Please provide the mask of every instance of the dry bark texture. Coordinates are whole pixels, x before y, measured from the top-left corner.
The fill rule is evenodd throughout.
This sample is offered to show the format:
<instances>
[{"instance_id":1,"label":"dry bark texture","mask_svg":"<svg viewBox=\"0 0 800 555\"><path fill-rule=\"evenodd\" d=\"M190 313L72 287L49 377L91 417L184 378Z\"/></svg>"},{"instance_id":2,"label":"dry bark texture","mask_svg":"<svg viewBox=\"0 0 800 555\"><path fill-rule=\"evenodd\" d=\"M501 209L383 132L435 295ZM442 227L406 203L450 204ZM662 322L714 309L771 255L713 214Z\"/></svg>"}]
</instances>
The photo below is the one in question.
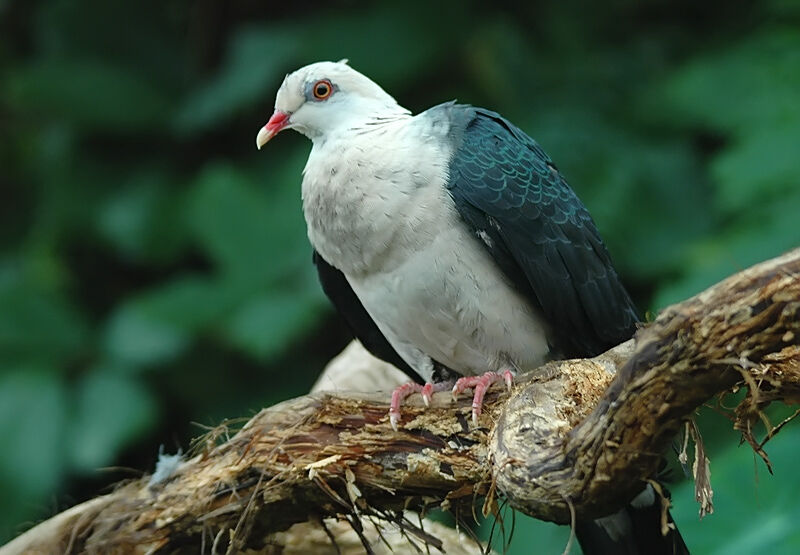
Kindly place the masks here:
<instances>
[{"instance_id":1,"label":"dry bark texture","mask_svg":"<svg viewBox=\"0 0 800 555\"><path fill-rule=\"evenodd\" d=\"M636 338L594 359L554 362L519 378L511 394L490 394L478 428L470 426L468 399L453 405L441 394L429 410L411 401L397 433L388 424L386 394L317 393L265 409L221 445L210 436L199 455L182 465L170 479L152 486L140 479L39 526L0 550L0 555L33 552L215 552L275 549L309 537L306 532L288 539L282 532L299 523L337 516L349 519L357 532L373 517L398 522L408 538L437 546L441 537L408 520L404 509L441 506L468 516L477 498L483 498L484 511L495 512L498 497L533 517L568 524L573 516L592 517L612 512L627 502L656 470L663 449L697 407L716 394L738 387L748 387L748 396L736 410L737 425L756 448L760 448L749 431L766 402L797 403L800 392L800 249L739 273L691 299L669 308L637 333ZM327 536L336 537L330 527L318 526Z\"/></svg>"}]
</instances>

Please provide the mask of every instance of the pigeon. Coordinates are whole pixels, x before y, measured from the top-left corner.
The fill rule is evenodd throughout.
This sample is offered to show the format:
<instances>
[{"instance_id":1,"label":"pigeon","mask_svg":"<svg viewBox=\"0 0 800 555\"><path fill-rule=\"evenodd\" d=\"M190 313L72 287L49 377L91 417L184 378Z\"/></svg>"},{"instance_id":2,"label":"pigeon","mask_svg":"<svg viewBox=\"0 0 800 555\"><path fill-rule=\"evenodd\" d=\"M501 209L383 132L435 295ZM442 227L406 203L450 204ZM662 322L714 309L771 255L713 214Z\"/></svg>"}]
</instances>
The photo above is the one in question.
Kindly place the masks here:
<instances>
[{"instance_id":1,"label":"pigeon","mask_svg":"<svg viewBox=\"0 0 800 555\"><path fill-rule=\"evenodd\" d=\"M259 150L280 131L293 128L313 141L302 179L302 206L315 263L323 290L366 349L405 372L415 381L393 390L388 419L395 430L402 419L401 404L406 396L419 392L427 404L435 392L451 389L454 395L473 388L472 419L477 426L486 389L498 381L509 387L515 373L536 368L548 360L594 356L632 337L640 318L619 277L590 214L545 151L523 131L494 111L449 101L414 115L379 86L344 61L312 63L286 76L277 93L274 113L256 135ZM577 532L585 553L688 553L675 526L662 536L660 501L648 484L630 506L602 520L578 522ZM645 524L636 523L639 515L647 515Z\"/></svg>"}]
</instances>

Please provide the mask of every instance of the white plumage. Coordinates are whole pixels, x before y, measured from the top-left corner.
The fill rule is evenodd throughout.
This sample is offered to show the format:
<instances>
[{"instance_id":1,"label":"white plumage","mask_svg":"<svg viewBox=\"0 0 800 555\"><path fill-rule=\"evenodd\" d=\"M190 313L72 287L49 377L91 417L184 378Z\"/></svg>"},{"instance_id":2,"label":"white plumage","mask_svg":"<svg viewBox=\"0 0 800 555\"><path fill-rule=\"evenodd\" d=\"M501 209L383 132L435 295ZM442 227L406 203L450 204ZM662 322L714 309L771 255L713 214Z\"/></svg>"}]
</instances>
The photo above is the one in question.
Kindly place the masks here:
<instances>
[{"instance_id":1,"label":"white plumage","mask_svg":"<svg viewBox=\"0 0 800 555\"><path fill-rule=\"evenodd\" d=\"M339 106L327 103L309 104L313 110L304 118L305 105L290 116L295 128L313 140L302 184L303 208L311 244L328 262L343 272L371 317L400 355L426 380L432 380L432 358L465 376L518 368L531 368L541 363L548 352L542 320L511 286L479 241L460 220L445 186L449 157L446 122L428 118L425 113L413 117L373 83L343 64L322 63L309 66L287 77L278 93L276 107L288 111L300 104L309 75L326 75L341 87ZM340 117L325 117L328 111L348 114Z\"/></svg>"}]
</instances>

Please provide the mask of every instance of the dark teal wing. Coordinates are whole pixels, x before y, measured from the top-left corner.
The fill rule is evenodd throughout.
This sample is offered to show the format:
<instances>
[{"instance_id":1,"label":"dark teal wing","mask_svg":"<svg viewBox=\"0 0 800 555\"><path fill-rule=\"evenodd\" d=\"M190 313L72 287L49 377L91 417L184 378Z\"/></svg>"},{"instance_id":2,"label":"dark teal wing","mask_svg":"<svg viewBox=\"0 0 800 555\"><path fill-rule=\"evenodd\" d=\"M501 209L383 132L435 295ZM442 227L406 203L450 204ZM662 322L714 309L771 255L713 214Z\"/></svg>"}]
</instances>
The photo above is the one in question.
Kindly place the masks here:
<instances>
[{"instance_id":1,"label":"dark teal wing","mask_svg":"<svg viewBox=\"0 0 800 555\"><path fill-rule=\"evenodd\" d=\"M449 117L454 148L450 163L448 188L461 217L509 278L542 312L552 328L552 344L563 356L574 357L593 356L631 337L638 321L636 310L613 266L608 252L589 213L546 154L534 140L496 113L476 108L449 104L432 109L441 111L438 117Z\"/></svg>"}]
</instances>

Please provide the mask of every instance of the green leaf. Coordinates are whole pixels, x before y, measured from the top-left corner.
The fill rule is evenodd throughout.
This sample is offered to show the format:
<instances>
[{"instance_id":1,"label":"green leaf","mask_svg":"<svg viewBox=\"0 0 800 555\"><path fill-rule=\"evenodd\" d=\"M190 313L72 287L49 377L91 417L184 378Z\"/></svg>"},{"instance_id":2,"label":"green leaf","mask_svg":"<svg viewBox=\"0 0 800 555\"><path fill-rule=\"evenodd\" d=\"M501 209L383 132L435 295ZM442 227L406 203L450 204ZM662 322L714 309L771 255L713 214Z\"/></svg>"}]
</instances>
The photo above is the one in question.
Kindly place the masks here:
<instances>
[{"instance_id":1,"label":"green leaf","mask_svg":"<svg viewBox=\"0 0 800 555\"><path fill-rule=\"evenodd\" d=\"M752 206L762 205L771 198L776 199L788 193L800 189L800 166L797 162L798 149L800 145L800 118L792 120L788 119L780 125L757 128L742 138L722 153L712 162L711 170L718 183L720 207L728 213L750 210Z\"/></svg>"},{"instance_id":2,"label":"green leaf","mask_svg":"<svg viewBox=\"0 0 800 555\"><path fill-rule=\"evenodd\" d=\"M119 362L135 365L145 365L159 363L175 358L187 348L190 342L190 336L187 332L176 327L160 321L147 314L141 307L128 305L116 310L107 327L105 344L108 354Z\"/></svg>"},{"instance_id":3,"label":"green leaf","mask_svg":"<svg viewBox=\"0 0 800 555\"><path fill-rule=\"evenodd\" d=\"M31 35L32 49L42 58L58 57L79 58L86 57L106 60L113 64L135 69L138 76L158 82L166 90L184 85L190 72L192 52L184 48L188 37L185 16L178 15L183 11L178 5L166 7L161 3L146 0L141 2L127 2L99 0L51 0L38 6L35 11L35 33Z\"/></svg>"},{"instance_id":4,"label":"green leaf","mask_svg":"<svg viewBox=\"0 0 800 555\"><path fill-rule=\"evenodd\" d=\"M85 129L119 132L161 127L169 107L168 101L159 90L133 71L120 66L96 60L67 58L38 60L11 73L6 84L8 97L14 109L33 114L40 118L58 118Z\"/></svg>"},{"instance_id":5,"label":"green leaf","mask_svg":"<svg viewBox=\"0 0 800 555\"><path fill-rule=\"evenodd\" d=\"M109 367L100 367L83 378L77 386L77 391L74 397L77 403L77 411L70 430L69 454L73 467L83 470L92 470L111 463L118 456L119 451L150 429L156 422L158 408L151 394L131 376L122 374Z\"/></svg>"},{"instance_id":6,"label":"green leaf","mask_svg":"<svg viewBox=\"0 0 800 555\"><path fill-rule=\"evenodd\" d=\"M175 215L179 212L181 197L171 192L173 182L166 170L154 169L136 172L113 193L96 213L97 230L120 251L125 258L143 262L168 260L174 258L186 243L187 235L183 220Z\"/></svg>"},{"instance_id":7,"label":"green leaf","mask_svg":"<svg viewBox=\"0 0 800 555\"><path fill-rule=\"evenodd\" d=\"M78 355L86 345L88 338L88 328L80 312L58 293L34 286L30 281L24 281L27 276L9 260L5 260L6 272L0 266L0 361L36 359L37 360L67 360Z\"/></svg>"},{"instance_id":8,"label":"green leaf","mask_svg":"<svg viewBox=\"0 0 800 555\"><path fill-rule=\"evenodd\" d=\"M223 328L223 333L231 343L259 359L267 359L279 355L314 324L318 321L323 301L320 295L303 295L296 292L278 290L268 292L248 300L228 320Z\"/></svg>"},{"instance_id":9,"label":"green leaf","mask_svg":"<svg viewBox=\"0 0 800 555\"><path fill-rule=\"evenodd\" d=\"M257 188L249 175L226 165L213 165L202 172L188 202L186 217L189 227L198 241L219 266L226 279L262 286L279 278L289 276L310 259L310 248L307 242L304 222L300 208L299 179L302 163L298 157L292 157L277 168L265 173L264 180L269 186L269 196ZM290 173L293 177L280 180Z\"/></svg>"},{"instance_id":10,"label":"green leaf","mask_svg":"<svg viewBox=\"0 0 800 555\"><path fill-rule=\"evenodd\" d=\"M427 16L421 18L415 10L409 10L405 5L386 3L371 9L360 10L356 13L342 14L337 10L319 16L309 22L302 44L302 59L309 61L348 59L355 68L383 87L390 94L397 94L396 88L408 86L408 75L414 73L421 74L422 68L433 67L442 59L442 49L448 45L447 36L458 36L456 21L461 15L435 3L426 4ZM438 22L437 13L449 16L451 24L443 28Z\"/></svg>"},{"instance_id":11,"label":"green leaf","mask_svg":"<svg viewBox=\"0 0 800 555\"><path fill-rule=\"evenodd\" d=\"M744 138L755 128L781 123L787 119L800 120L800 104L796 101L800 90L800 36L791 28L767 29L758 35L748 37L734 46L728 45L717 53L691 61L657 92L659 111L665 119L695 124L699 122L716 129L735 132Z\"/></svg>"},{"instance_id":12,"label":"green leaf","mask_svg":"<svg viewBox=\"0 0 800 555\"><path fill-rule=\"evenodd\" d=\"M144 365L164 362L175 358L187 349L200 329L217 319L241 298L242 293L231 286L201 277L184 277L147 292L123 304L112 316L107 326L105 343L107 351L113 359L127 364Z\"/></svg>"},{"instance_id":13,"label":"green leaf","mask_svg":"<svg viewBox=\"0 0 800 555\"><path fill-rule=\"evenodd\" d=\"M686 270L681 277L667 282L660 288L653 302L653 307L662 308L670 304L684 300L734 273L800 245L800 228L797 224L797 208L800 204L800 190L794 194L753 209L747 215L731 222L726 230L707 240L694 244L687 250L684 262Z\"/></svg>"},{"instance_id":14,"label":"green leaf","mask_svg":"<svg viewBox=\"0 0 800 555\"><path fill-rule=\"evenodd\" d=\"M31 365L22 367L3 368L0 374L0 437L3 447L0 451L0 489L3 493L4 510L0 511L0 536L10 531L12 525L17 525L28 515L32 515L56 489L66 467L64 456L65 445L64 436L67 412L67 393L54 367Z\"/></svg>"},{"instance_id":15,"label":"green leaf","mask_svg":"<svg viewBox=\"0 0 800 555\"><path fill-rule=\"evenodd\" d=\"M194 92L182 103L182 107L175 117L175 126L181 132L187 134L212 127L254 105L272 101L281 81L281 71L287 58L292 58L300 43L300 34L294 30L274 26L268 28L246 27L237 31L232 40L226 57L222 64L220 73L207 84Z\"/></svg>"}]
</instances>

